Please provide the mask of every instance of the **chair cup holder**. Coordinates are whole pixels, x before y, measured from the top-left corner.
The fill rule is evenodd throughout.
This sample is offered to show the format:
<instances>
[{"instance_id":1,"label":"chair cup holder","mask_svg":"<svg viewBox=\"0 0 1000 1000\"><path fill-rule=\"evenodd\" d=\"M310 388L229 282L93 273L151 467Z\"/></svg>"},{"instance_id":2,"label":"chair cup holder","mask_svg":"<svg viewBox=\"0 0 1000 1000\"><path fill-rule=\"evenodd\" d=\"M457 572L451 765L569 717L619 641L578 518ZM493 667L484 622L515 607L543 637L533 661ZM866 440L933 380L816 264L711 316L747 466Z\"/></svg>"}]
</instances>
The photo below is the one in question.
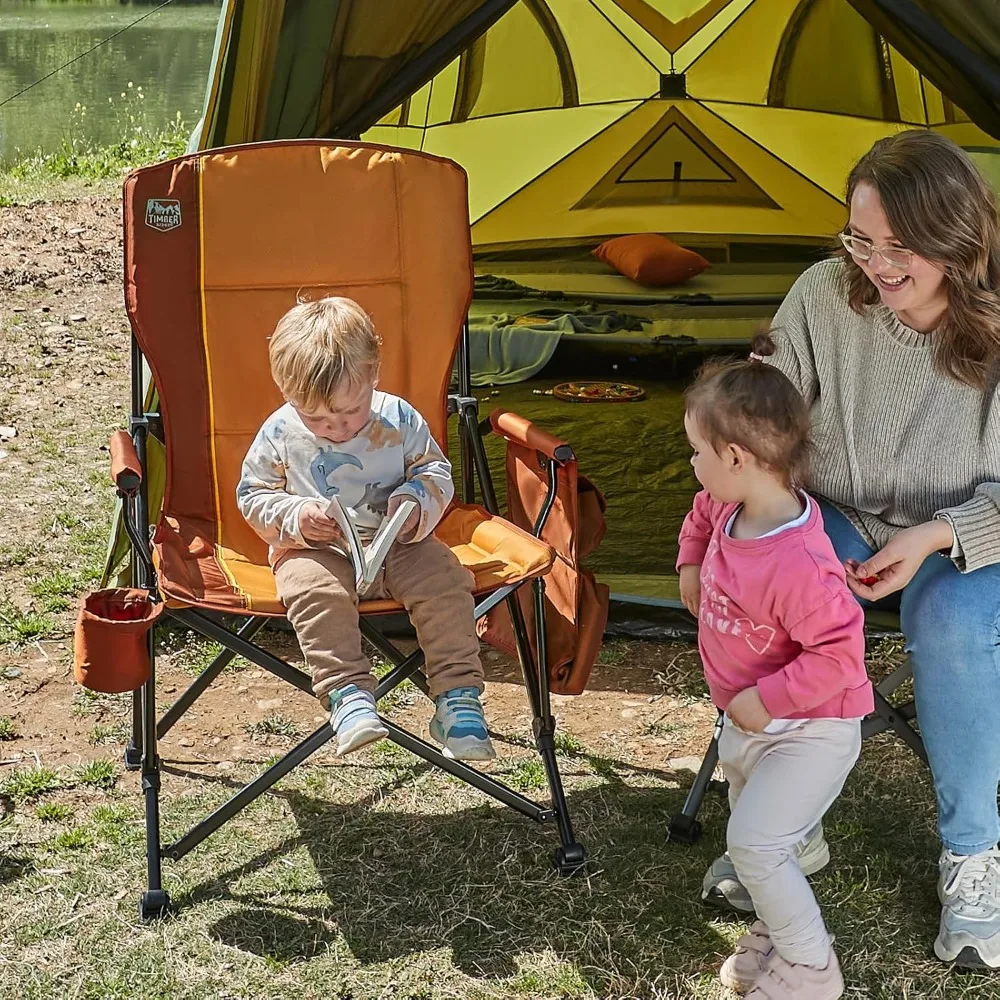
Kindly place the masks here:
<instances>
[{"instance_id":1,"label":"chair cup holder","mask_svg":"<svg viewBox=\"0 0 1000 1000\"><path fill-rule=\"evenodd\" d=\"M118 588L95 591L85 595L81 600L75 631L74 654L74 676L78 683L91 690L103 693L122 693L139 689L150 678L151 668L147 636L163 609L163 604L154 602L146 590Z\"/></svg>"}]
</instances>

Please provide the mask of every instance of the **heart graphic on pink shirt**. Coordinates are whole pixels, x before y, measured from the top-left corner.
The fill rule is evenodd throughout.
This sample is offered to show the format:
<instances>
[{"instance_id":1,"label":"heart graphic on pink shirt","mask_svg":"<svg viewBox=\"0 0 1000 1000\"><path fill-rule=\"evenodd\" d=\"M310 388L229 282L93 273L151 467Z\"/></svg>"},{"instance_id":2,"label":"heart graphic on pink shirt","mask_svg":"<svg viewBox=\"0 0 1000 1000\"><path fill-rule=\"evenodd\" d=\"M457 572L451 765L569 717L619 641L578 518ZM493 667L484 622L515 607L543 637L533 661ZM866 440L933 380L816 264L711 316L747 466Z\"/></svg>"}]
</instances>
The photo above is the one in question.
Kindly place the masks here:
<instances>
[{"instance_id":1,"label":"heart graphic on pink shirt","mask_svg":"<svg viewBox=\"0 0 1000 1000\"><path fill-rule=\"evenodd\" d=\"M746 618L738 618L735 623L740 627L747 643L753 651L759 655L763 655L770 646L775 636L775 629L766 625L756 625L750 620Z\"/></svg>"}]
</instances>

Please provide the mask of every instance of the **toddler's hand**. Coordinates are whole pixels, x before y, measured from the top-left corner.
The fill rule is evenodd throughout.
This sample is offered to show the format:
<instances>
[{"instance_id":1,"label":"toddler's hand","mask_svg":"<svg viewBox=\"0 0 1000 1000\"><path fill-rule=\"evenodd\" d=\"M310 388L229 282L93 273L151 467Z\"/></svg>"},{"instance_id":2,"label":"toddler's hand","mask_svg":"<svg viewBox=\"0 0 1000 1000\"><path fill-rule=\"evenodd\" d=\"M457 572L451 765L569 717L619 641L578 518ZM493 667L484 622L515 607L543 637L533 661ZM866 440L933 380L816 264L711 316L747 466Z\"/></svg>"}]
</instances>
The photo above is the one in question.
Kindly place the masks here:
<instances>
[{"instance_id":1,"label":"toddler's hand","mask_svg":"<svg viewBox=\"0 0 1000 1000\"><path fill-rule=\"evenodd\" d=\"M700 574L701 566L687 563L680 568L679 577L679 589L682 602L688 611L697 619L699 615L701 594Z\"/></svg>"},{"instance_id":2,"label":"toddler's hand","mask_svg":"<svg viewBox=\"0 0 1000 1000\"><path fill-rule=\"evenodd\" d=\"M417 529L420 521L421 509L419 503L406 518L402 527L397 535L397 540L404 542L410 540ZM391 518L403 500L412 500L412 497L400 495L390 497L388 502L387 517Z\"/></svg>"},{"instance_id":3,"label":"toddler's hand","mask_svg":"<svg viewBox=\"0 0 1000 1000\"><path fill-rule=\"evenodd\" d=\"M304 540L310 544L319 545L331 544L343 538L342 532L336 522L327 516L325 512L325 505L317 501L312 501L303 505L299 512L299 530Z\"/></svg>"},{"instance_id":4,"label":"toddler's hand","mask_svg":"<svg viewBox=\"0 0 1000 1000\"><path fill-rule=\"evenodd\" d=\"M742 691L731 700L726 711L731 720L741 729L751 733L760 733L772 720L763 703L757 688L751 687Z\"/></svg>"}]
</instances>

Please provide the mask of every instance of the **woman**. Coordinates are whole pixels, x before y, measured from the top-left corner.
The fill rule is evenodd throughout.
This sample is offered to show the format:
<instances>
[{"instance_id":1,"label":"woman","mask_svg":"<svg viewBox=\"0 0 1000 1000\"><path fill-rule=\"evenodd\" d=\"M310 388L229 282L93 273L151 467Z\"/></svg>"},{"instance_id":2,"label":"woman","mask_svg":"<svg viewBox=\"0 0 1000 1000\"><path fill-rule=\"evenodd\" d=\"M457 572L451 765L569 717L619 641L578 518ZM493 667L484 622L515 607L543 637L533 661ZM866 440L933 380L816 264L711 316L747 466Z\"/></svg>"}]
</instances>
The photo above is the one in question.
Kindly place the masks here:
<instances>
[{"instance_id":1,"label":"woman","mask_svg":"<svg viewBox=\"0 0 1000 1000\"><path fill-rule=\"evenodd\" d=\"M1000 238L994 194L963 151L944 137L927 131L909 131L878 141L853 170L848 183L849 224L842 236L843 258L816 264L796 282L774 320L777 353L770 359L796 383L811 406L816 453L812 484L820 499L827 531L848 571L848 582L858 599L898 609L913 664L917 713L935 781L942 848L938 889L942 912L935 952L940 959L964 966L1000 968L1000 820L996 803L1000 776L1000 397ZM705 878L705 893L747 910L749 900L726 856L716 861ZM796 849L804 872L818 871L830 857L820 826Z\"/></svg>"}]
</instances>

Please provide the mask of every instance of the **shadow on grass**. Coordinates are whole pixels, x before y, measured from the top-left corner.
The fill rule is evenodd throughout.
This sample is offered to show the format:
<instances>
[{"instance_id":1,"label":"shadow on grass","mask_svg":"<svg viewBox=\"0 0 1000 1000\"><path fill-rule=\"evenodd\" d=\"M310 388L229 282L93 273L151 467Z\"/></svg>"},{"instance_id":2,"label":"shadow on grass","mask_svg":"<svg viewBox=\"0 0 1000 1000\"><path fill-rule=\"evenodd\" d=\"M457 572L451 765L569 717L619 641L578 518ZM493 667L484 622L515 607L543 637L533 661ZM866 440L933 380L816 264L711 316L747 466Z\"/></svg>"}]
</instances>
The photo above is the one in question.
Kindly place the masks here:
<instances>
[{"instance_id":1,"label":"shadow on grass","mask_svg":"<svg viewBox=\"0 0 1000 1000\"><path fill-rule=\"evenodd\" d=\"M454 966L470 976L495 983L519 975L518 957L547 953L576 969L592 991L601 996L693 996L690 984L714 973L738 932L699 902L703 870L723 845L727 807L721 797L710 794L702 811L706 836L691 848L665 842L668 816L679 810L690 778L682 776L683 787L667 786L671 772L636 771L654 787L633 787L615 778L629 765L615 760L597 785L574 790L568 797L579 837L590 849L590 872L581 878L561 878L550 866L556 831L538 828L511 812L486 805L441 815L428 800L426 813L388 810L390 792L410 784L423 768L412 768L349 805L336 805L298 790L277 790L296 820L298 835L196 887L175 902L182 907L219 899L235 901L237 908L211 926L210 934L222 943L282 964L302 962L344 944L361 965L395 961L442 947L450 949ZM934 887L938 843L933 828L933 794L926 770L885 737L868 743L861 762L825 823L835 862L813 881L850 982L867 984L860 996L889 1000L905 995L925 997L1000 996L1000 990L990 977L952 977L928 955L938 916ZM322 905L297 900L296 893L240 891L232 887L303 847L321 884Z\"/></svg>"},{"instance_id":2,"label":"shadow on grass","mask_svg":"<svg viewBox=\"0 0 1000 1000\"><path fill-rule=\"evenodd\" d=\"M15 882L31 872L34 868L33 862L18 855L5 853L0 849L0 888Z\"/></svg>"}]
</instances>

